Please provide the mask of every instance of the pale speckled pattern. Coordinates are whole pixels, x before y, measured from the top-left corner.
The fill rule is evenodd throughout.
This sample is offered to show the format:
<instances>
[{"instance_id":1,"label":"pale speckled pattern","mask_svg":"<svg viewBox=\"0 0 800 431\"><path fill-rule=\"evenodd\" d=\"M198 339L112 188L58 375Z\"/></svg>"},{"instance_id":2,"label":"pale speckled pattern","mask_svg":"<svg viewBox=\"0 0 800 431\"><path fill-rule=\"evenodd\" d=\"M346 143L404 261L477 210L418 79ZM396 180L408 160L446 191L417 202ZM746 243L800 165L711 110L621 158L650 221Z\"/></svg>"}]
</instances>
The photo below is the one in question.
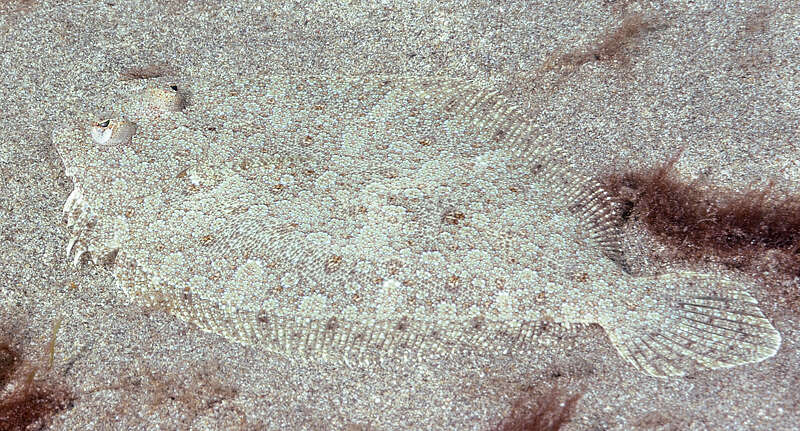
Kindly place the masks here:
<instances>
[{"instance_id":1,"label":"pale speckled pattern","mask_svg":"<svg viewBox=\"0 0 800 431\"><path fill-rule=\"evenodd\" d=\"M323 357L365 364L387 357L423 357L458 350L513 354L524 361L549 324L599 323L622 355L638 368L654 376L675 376L700 368L719 368L760 361L775 354L781 338L742 285L710 275L686 273L639 279L625 272L614 204L596 181L576 174L570 155L555 143L543 142L535 124L502 96L475 85L440 78L255 75L232 83L203 79L213 89L193 88L194 99L184 111L183 87L159 81L119 82L117 88L106 87L112 119L102 119L83 126L58 127L52 136L75 187L63 208L72 235L67 252L76 247L75 265L87 250L93 262L109 262L120 289L149 305L163 308L207 331L291 357Z\"/></svg>"},{"instance_id":2,"label":"pale speckled pattern","mask_svg":"<svg viewBox=\"0 0 800 431\"><path fill-rule=\"evenodd\" d=\"M489 430L507 415L515 398L537 397L556 385L567 393L583 393L567 430L795 430L800 420L800 353L800 320L779 291L796 292L798 281L754 286L749 292L784 338L777 355L758 364L690 374L684 378L656 379L636 370L620 357L600 327L594 325L535 352L525 361L506 355L488 357L454 354L448 360L368 368L331 366L313 361L296 364L199 330L169 314L142 307L122 292L102 266L86 265L73 269L64 252L71 233L57 221L73 186L51 141L52 128L71 119L97 120L79 113L131 69L162 65L203 88L202 75L234 83L246 74L446 75L485 82L532 114L545 138L574 152L578 172L593 175L660 164L684 147L677 169L679 176L737 190L773 182L780 191L800 188L798 128L800 121L800 45L796 5L782 1L572 1L493 1L303 2L150 0L101 2L91 1L0 1L0 97L4 108L0 116L0 315L6 328L13 327L32 361L43 354L56 318L62 321L56 340L53 368L39 367L35 378L65 385L77 394L73 407L55 415L50 430L263 429ZM591 60L566 75L542 67L565 53L590 47L638 11L660 24L621 51L629 62ZM632 273L650 275L688 268L647 236L633 220L624 226L623 243ZM690 265L704 272L719 270L719 264ZM746 282L752 275L726 271L726 275Z\"/></svg>"}]
</instances>

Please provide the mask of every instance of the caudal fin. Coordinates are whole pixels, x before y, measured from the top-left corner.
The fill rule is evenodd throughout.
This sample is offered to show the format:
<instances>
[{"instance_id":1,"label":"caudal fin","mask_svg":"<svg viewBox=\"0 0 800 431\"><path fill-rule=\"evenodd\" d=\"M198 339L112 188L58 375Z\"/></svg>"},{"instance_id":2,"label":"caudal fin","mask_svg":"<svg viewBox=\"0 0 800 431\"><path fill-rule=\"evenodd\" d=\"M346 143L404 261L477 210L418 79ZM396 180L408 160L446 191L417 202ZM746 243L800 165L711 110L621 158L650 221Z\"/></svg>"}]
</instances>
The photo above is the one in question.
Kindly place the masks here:
<instances>
[{"instance_id":1,"label":"caudal fin","mask_svg":"<svg viewBox=\"0 0 800 431\"><path fill-rule=\"evenodd\" d=\"M781 336L761 312L755 299L746 292L744 284L704 274L685 272L633 279L636 299L620 305L620 313L609 319L604 325L611 341L622 356L643 372L658 377L679 376L695 370L723 368L761 361L774 355L780 346Z\"/></svg>"}]
</instances>

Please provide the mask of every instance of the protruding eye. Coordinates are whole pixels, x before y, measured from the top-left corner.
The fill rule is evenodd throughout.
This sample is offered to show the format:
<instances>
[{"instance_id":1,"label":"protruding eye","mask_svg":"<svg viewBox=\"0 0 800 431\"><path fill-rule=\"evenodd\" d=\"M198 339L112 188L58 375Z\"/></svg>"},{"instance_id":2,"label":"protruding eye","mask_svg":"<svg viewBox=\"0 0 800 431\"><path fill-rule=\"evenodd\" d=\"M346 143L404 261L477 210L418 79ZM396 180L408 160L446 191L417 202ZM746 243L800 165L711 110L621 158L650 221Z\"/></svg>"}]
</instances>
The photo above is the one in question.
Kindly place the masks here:
<instances>
[{"instance_id":1,"label":"protruding eye","mask_svg":"<svg viewBox=\"0 0 800 431\"><path fill-rule=\"evenodd\" d=\"M136 124L125 119L106 119L92 123L90 133L94 142L101 145L116 145L129 143L136 131Z\"/></svg>"},{"instance_id":2,"label":"protruding eye","mask_svg":"<svg viewBox=\"0 0 800 431\"><path fill-rule=\"evenodd\" d=\"M175 112L183 110L185 106L185 99L183 95L176 84L171 84L166 86L152 87L148 88L145 92L146 103L150 104L158 110Z\"/></svg>"}]
</instances>

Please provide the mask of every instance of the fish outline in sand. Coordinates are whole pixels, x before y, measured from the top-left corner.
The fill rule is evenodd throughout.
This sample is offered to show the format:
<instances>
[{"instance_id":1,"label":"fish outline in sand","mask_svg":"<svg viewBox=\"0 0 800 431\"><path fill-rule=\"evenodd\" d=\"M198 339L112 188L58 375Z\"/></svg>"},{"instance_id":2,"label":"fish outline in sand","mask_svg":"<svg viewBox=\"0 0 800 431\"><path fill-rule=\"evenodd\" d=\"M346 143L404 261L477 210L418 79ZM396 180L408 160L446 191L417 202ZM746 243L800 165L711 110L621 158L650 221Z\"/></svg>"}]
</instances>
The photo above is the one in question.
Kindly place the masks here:
<instances>
[{"instance_id":1,"label":"fish outline in sand","mask_svg":"<svg viewBox=\"0 0 800 431\"><path fill-rule=\"evenodd\" d=\"M107 117L91 124L89 132L80 124L57 128L52 135L75 187L64 207L76 264L87 251L94 262L108 261L119 286L132 297L165 309L205 331L291 357L316 357L362 361L389 356L420 356L455 350L523 354L535 348L544 327L599 322L620 355L642 372L661 377L761 361L775 354L781 338L741 283L717 275L686 272L634 278L625 271L613 202L596 180L576 173L569 153L537 136L535 125L500 94L455 79L394 77L288 76L253 76L225 85L214 80L195 80L188 98L175 84L154 80L107 87Z\"/></svg>"}]
</instances>

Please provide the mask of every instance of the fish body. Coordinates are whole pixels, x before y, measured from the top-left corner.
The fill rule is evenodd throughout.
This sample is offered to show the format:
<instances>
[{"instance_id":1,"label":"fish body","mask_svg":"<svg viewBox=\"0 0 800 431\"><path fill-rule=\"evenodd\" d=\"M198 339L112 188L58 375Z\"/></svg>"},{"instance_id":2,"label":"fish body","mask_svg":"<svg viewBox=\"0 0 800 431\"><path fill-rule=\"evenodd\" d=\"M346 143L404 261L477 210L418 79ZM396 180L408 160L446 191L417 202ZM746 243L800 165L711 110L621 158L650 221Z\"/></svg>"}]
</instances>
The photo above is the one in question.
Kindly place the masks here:
<instances>
[{"instance_id":1,"label":"fish body","mask_svg":"<svg viewBox=\"0 0 800 431\"><path fill-rule=\"evenodd\" d=\"M167 310L205 330L286 356L369 362L370 358L419 356L456 350L518 354L535 349L541 332L550 325L600 323L621 355L637 368L654 376L680 375L695 369L724 367L761 360L775 354L781 339L742 284L711 275L690 272L638 279L625 271L614 203L595 180L578 174L569 152L553 142L543 142L535 125L503 97L473 84L440 78L297 76L252 76L233 83L204 79L184 87L161 82L121 83L107 89L106 119L58 128L53 137L75 189L64 206L78 262L83 252L110 265L119 286L132 297Z\"/></svg>"}]
</instances>

